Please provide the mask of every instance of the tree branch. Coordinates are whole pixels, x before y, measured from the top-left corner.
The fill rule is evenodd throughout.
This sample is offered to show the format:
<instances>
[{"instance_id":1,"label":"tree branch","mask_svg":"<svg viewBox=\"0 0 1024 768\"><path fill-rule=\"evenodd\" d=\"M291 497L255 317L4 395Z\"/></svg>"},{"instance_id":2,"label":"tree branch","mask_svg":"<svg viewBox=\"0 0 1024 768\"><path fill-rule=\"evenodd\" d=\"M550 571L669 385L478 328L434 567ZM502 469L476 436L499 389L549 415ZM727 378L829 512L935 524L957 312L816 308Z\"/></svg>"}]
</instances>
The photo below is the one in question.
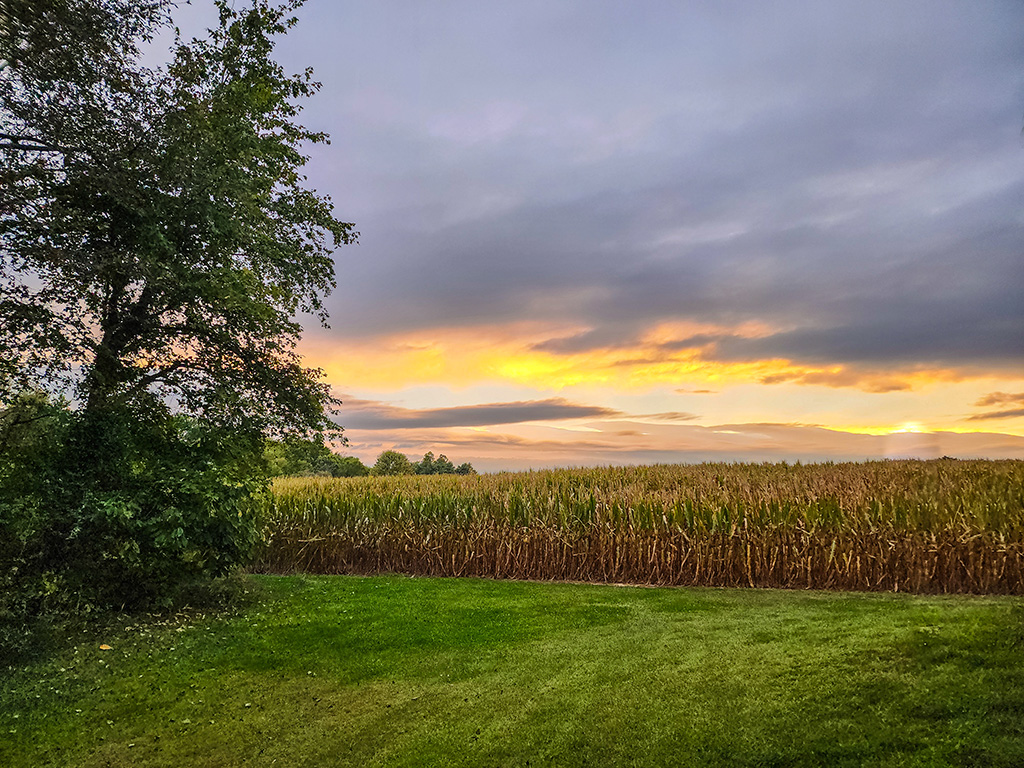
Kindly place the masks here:
<instances>
[{"instance_id":1,"label":"tree branch","mask_svg":"<svg viewBox=\"0 0 1024 768\"><path fill-rule=\"evenodd\" d=\"M10 440L16 428L24 426L53 416L53 413L42 413L27 417L15 413L11 420L4 423L7 417L15 408L12 407L4 410L0 410L0 452L6 451Z\"/></svg>"},{"instance_id":2,"label":"tree branch","mask_svg":"<svg viewBox=\"0 0 1024 768\"><path fill-rule=\"evenodd\" d=\"M186 366L186 361L179 360L137 380L132 387L132 391L139 391L145 389L151 384L164 379L167 375Z\"/></svg>"},{"instance_id":3,"label":"tree branch","mask_svg":"<svg viewBox=\"0 0 1024 768\"><path fill-rule=\"evenodd\" d=\"M36 137L26 136L20 136L4 133L0 133L0 149L9 149L27 151L66 153L72 150L52 144Z\"/></svg>"}]
</instances>

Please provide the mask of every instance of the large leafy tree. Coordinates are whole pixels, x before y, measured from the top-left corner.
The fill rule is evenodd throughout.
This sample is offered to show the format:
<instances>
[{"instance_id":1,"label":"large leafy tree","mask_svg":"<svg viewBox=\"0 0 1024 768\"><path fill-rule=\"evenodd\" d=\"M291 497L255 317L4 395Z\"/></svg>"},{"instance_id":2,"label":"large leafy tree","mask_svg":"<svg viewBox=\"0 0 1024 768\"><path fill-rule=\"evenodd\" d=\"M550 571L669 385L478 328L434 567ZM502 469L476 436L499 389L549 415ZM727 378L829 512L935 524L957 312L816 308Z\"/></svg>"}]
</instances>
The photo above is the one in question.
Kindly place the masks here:
<instances>
[{"instance_id":1,"label":"large leafy tree","mask_svg":"<svg viewBox=\"0 0 1024 768\"><path fill-rule=\"evenodd\" d=\"M243 10L218 0L219 24L201 40L175 40L167 66L144 66L142 47L169 24L173 5L163 0L0 0L0 422L6 425L0 451L0 605L1 620L7 595L22 594L25 606L60 587L114 605L144 600L182 576L221 573L244 558L257 533L249 501L262 487L258 468L266 438L322 438L332 400L317 371L304 367L295 350L303 312L326 323L323 297L335 286L331 250L356 238L351 224L335 219L329 199L306 187L304 148L328 138L297 123L301 100L318 90L310 71L289 75L273 59L274 40L291 28L300 0L255 0Z\"/></svg>"},{"instance_id":2,"label":"large leafy tree","mask_svg":"<svg viewBox=\"0 0 1024 768\"><path fill-rule=\"evenodd\" d=\"M295 0L278 7L261 0L242 11L218 0L220 23L204 40L176 41L170 65L152 70L140 64L140 45L169 20L167 3L132 0L3 0L0 51L0 256L0 348L6 351L0 371L0 398L34 386L75 393L84 411L102 413L154 392L205 423L273 435L307 433L323 427L329 390L294 352L300 329L295 317L301 311L327 322L322 300L334 285L332 249L355 238L352 225L335 219L329 199L305 188L303 146L327 141L326 135L297 125L298 101L318 90L310 71L290 76L272 58L274 39L294 23Z\"/></svg>"}]
</instances>

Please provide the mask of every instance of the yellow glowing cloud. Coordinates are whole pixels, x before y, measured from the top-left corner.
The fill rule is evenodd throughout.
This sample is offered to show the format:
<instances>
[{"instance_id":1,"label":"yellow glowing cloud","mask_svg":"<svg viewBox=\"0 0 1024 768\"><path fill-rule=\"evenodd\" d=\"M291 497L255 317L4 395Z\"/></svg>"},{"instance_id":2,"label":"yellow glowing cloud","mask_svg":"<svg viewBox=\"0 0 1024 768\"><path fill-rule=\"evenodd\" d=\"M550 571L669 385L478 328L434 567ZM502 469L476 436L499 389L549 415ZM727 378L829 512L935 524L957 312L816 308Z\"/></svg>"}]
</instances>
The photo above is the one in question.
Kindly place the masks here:
<instances>
[{"instance_id":1,"label":"yellow glowing cloud","mask_svg":"<svg viewBox=\"0 0 1024 768\"><path fill-rule=\"evenodd\" d=\"M646 330L641 337L641 342L645 345L673 344L678 341L704 335L711 336L719 334L747 338L759 338L769 336L784 329L770 326L760 321L746 321L733 326L713 323L688 321L671 321L660 323Z\"/></svg>"},{"instance_id":2,"label":"yellow glowing cloud","mask_svg":"<svg viewBox=\"0 0 1024 768\"><path fill-rule=\"evenodd\" d=\"M613 393L624 395L676 390L681 386L748 393L722 402L722 409L706 402L700 413L722 424L742 413L744 418L767 421L815 421L850 432L868 435L891 434L913 419L924 429L967 433L991 431L992 424L967 420L972 403L989 390L969 388L972 377L991 387L998 376L992 372L933 368L878 370L841 365L806 365L783 359L736 361L715 360L708 345L688 346L685 339L701 345L707 337L721 334L753 336L778 332L759 323L728 327L710 324L666 323L649 329L632 344L561 353L545 348L543 343L587 332L585 327L522 323L516 325L421 331L399 337L381 337L342 344L319 338L306 339L301 350L310 364L324 369L329 382L346 391L396 391L406 387L441 386L454 390L478 386L512 386L537 392ZM823 394L845 388L842 406ZM1000 422L1001 431L1020 432L1008 424Z\"/></svg>"},{"instance_id":3,"label":"yellow glowing cloud","mask_svg":"<svg viewBox=\"0 0 1024 768\"><path fill-rule=\"evenodd\" d=\"M660 385L697 384L723 385L745 383L822 385L829 387L851 387L875 393L913 389L938 382L963 380L965 373L947 369L896 371L863 370L841 365L811 366L780 359L745 361L721 361L706 357L702 347L666 348L672 340L696 335L726 332L736 335L762 335L772 332L765 325L751 324L728 328L706 324L664 324L651 329L633 346L591 349L565 354L537 347L547 340L567 337L586 329L521 324L513 326L431 330L409 334L400 338L386 337L352 343L339 343L321 339L304 341L302 350L311 364L324 368L329 380L349 389L397 389L407 386L431 384L461 387L482 383L508 382L544 391L583 386L609 386L621 391L640 390Z\"/></svg>"}]
</instances>

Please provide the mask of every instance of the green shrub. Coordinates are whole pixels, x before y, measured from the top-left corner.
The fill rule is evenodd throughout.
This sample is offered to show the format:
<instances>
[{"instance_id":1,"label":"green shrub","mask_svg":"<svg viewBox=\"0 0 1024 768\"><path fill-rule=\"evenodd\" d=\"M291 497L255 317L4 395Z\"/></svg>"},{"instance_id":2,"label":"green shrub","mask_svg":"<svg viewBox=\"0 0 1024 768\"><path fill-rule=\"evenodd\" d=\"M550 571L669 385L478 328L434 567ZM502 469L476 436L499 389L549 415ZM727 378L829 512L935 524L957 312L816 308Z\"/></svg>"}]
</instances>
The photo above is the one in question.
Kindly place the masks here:
<instances>
[{"instance_id":1,"label":"green shrub","mask_svg":"<svg viewBox=\"0 0 1024 768\"><path fill-rule=\"evenodd\" d=\"M260 463L261 440L207 428L193 420L173 416L156 399L144 399L128 410L77 415L39 399L16 403L20 416L4 411L9 427L0 450L0 596L0 642L18 637L33 619L61 612L147 607L167 602L182 585L196 579L221 576L250 558L258 537L257 503L267 487Z\"/></svg>"}]
</instances>

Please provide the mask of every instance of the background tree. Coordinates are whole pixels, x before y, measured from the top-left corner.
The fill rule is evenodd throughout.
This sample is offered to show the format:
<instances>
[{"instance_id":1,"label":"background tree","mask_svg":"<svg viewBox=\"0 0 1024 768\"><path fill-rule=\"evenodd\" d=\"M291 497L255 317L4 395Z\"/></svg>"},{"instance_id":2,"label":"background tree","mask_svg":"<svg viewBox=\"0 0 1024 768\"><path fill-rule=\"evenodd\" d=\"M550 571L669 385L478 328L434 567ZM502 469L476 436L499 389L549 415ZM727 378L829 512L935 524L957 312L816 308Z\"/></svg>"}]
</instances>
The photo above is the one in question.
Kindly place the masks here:
<instances>
[{"instance_id":1,"label":"background tree","mask_svg":"<svg viewBox=\"0 0 1024 768\"><path fill-rule=\"evenodd\" d=\"M414 465L415 473L419 475L430 475L435 473L435 458L433 453L428 451L419 462Z\"/></svg>"},{"instance_id":2,"label":"background tree","mask_svg":"<svg viewBox=\"0 0 1024 768\"><path fill-rule=\"evenodd\" d=\"M335 477L351 477L366 476L370 474L370 468L366 467L358 457L352 456L339 456L335 455L332 460L332 464L331 475Z\"/></svg>"},{"instance_id":3,"label":"background tree","mask_svg":"<svg viewBox=\"0 0 1024 768\"><path fill-rule=\"evenodd\" d=\"M374 465L371 469L371 474L383 476L396 475L407 475L415 473L415 465L403 454L397 451L392 450L388 450L383 452L378 456Z\"/></svg>"},{"instance_id":4,"label":"background tree","mask_svg":"<svg viewBox=\"0 0 1024 768\"><path fill-rule=\"evenodd\" d=\"M285 476L314 476L347 477L368 475L370 471L356 456L342 456L332 451L330 447L321 441L290 438L285 440L268 440L264 452L264 456L270 477Z\"/></svg>"},{"instance_id":5,"label":"background tree","mask_svg":"<svg viewBox=\"0 0 1024 768\"><path fill-rule=\"evenodd\" d=\"M422 460L414 465L416 474L422 475L443 474L452 474L456 473L456 468L448 458L443 454L435 458L433 453L428 451L423 457Z\"/></svg>"},{"instance_id":6,"label":"background tree","mask_svg":"<svg viewBox=\"0 0 1024 768\"><path fill-rule=\"evenodd\" d=\"M329 199L305 188L303 146L328 140L296 123L300 100L319 89L309 70L290 76L273 60L274 38L290 29L298 0L275 6L260 0L241 10L218 0L219 23L204 39L174 42L171 64L154 70L140 64L140 45L169 23L168 3L119 0L1 0L0 5L0 381L0 410L16 407L21 393L33 390L72 397L59 419L36 402L40 422L54 425L37 442L46 465L35 467L38 482L13 495L14 476L24 477L24 447L6 451L6 490L0 487L0 536L16 539L21 564L0 560L6 572L55 592L73 590L107 604L141 602L188 576L221 573L244 558L256 535L249 500L264 487L259 467L266 437L321 440L332 427L326 411L335 403L317 371L305 368L295 351L301 312L327 322L322 298L334 287L332 249L355 239L352 225L335 219Z\"/></svg>"},{"instance_id":7,"label":"background tree","mask_svg":"<svg viewBox=\"0 0 1024 768\"><path fill-rule=\"evenodd\" d=\"M434 474L455 474L455 467L451 461L442 453L434 462Z\"/></svg>"}]
</instances>

